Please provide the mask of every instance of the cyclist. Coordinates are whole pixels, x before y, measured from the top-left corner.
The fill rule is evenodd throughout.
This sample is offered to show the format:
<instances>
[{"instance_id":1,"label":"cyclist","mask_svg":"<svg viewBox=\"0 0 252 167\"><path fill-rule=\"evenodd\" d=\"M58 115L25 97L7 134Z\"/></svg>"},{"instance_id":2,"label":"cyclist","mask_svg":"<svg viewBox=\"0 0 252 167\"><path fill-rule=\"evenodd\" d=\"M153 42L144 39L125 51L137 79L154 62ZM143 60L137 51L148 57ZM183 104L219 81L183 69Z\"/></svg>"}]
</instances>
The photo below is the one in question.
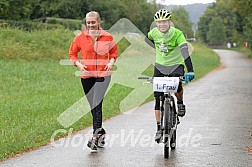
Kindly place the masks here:
<instances>
[{"instance_id":1,"label":"cyclist","mask_svg":"<svg viewBox=\"0 0 252 167\"><path fill-rule=\"evenodd\" d=\"M185 76L185 82L187 83L193 79L194 79L194 72L192 62L188 50L188 46L185 38L181 30L171 26L171 14L166 9L161 9L156 12L154 16L155 24L156 22L156 27L149 31L146 39L145 40L147 43L156 49L156 57L154 71L154 77L158 77L171 76L171 77L184 76L184 64L185 64L188 72ZM157 125L157 132L155 137L155 141L159 143L162 136L162 132L160 122L160 97L164 94L161 92L154 92L155 100L155 113ZM183 102L183 90L182 83L180 83L176 94L175 95L177 99L178 112L178 116L183 117L186 111L186 108Z\"/></svg>"}]
</instances>

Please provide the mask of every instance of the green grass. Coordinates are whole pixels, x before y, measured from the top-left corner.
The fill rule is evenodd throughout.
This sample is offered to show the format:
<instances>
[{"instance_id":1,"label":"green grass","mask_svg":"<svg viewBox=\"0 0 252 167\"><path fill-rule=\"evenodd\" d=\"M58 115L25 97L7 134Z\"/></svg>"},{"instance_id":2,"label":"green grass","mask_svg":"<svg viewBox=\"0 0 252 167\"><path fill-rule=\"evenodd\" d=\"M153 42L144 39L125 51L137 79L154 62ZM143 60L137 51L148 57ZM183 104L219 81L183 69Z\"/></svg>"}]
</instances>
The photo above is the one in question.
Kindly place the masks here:
<instances>
[{"instance_id":1,"label":"green grass","mask_svg":"<svg viewBox=\"0 0 252 167\"><path fill-rule=\"evenodd\" d=\"M233 48L231 49L239 52L240 52L244 54L250 59L252 59L252 51L248 48L240 47L236 47L238 48Z\"/></svg>"},{"instance_id":2,"label":"green grass","mask_svg":"<svg viewBox=\"0 0 252 167\"><path fill-rule=\"evenodd\" d=\"M73 37L72 31L55 30L39 31L29 33L12 29L2 29L0 35L0 63L1 69L0 73L1 77L0 84L0 125L1 129L0 142L0 161L6 158L11 157L22 152L44 145L50 142L50 138L55 131L59 129L65 129L57 120L58 116L83 96L83 92L79 78L73 75L76 70L75 66L63 66L59 64L59 59L67 57L69 45ZM104 120L122 112L122 108L120 108L120 104L134 89L135 83L141 86L143 81L137 81L136 76L143 75L152 75L153 70L153 66L148 66L138 74L134 69L150 57L154 56L144 52L140 49L146 50L145 46L142 46L136 39L137 44L131 43L132 48L128 50L126 54L122 53L117 63L118 69L118 73L112 74L115 79L121 77L125 84L115 81L104 99ZM219 65L219 59L214 52L200 44L195 44L192 58L195 68L195 73L197 78L201 77ZM89 113L65 130L72 128L75 131L82 129L92 124L91 114ZM139 99L143 92L136 93L135 99ZM152 100L154 98L150 95L144 102ZM129 109L137 106L133 103L128 105ZM68 134L60 133L57 138L67 135ZM120 46L120 50L124 50L128 47ZM119 73L122 68L123 70L122 74ZM137 74L131 75L132 72Z\"/></svg>"},{"instance_id":3,"label":"green grass","mask_svg":"<svg viewBox=\"0 0 252 167\"><path fill-rule=\"evenodd\" d=\"M71 104L76 101L81 94L82 93L80 87L73 87L76 84L77 78L72 77L67 74L65 69L56 61L33 61L29 62L25 61L1 60L0 63L2 68L1 73L1 79L0 83L1 87L1 101L0 124L2 131L0 142L1 147L0 154L1 159L15 154L22 150L26 150L46 143L46 142L55 128L59 128L60 126L56 121L58 114L63 111L66 106ZM68 98L70 90L77 96L72 96Z\"/></svg>"},{"instance_id":4,"label":"green grass","mask_svg":"<svg viewBox=\"0 0 252 167\"><path fill-rule=\"evenodd\" d=\"M7 59L13 59L18 60L16 59L27 60L41 60L56 59L58 60L62 58L67 58L68 50L71 42L74 37L74 33L71 31L66 29L62 29L34 31L28 32L18 29L5 28L0 30L0 57Z\"/></svg>"},{"instance_id":5,"label":"green grass","mask_svg":"<svg viewBox=\"0 0 252 167\"><path fill-rule=\"evenodd\" d=\"M206 74L213 69L214 69L219 66L220 60L218 56L217 56L215 52L205 46L205 45L197 43L195 44L194 45L194 50L191 56L193 64L194 64L194 68L196 80L198 78L204 77L203 76Z\"/></svg>"}]
</instances>

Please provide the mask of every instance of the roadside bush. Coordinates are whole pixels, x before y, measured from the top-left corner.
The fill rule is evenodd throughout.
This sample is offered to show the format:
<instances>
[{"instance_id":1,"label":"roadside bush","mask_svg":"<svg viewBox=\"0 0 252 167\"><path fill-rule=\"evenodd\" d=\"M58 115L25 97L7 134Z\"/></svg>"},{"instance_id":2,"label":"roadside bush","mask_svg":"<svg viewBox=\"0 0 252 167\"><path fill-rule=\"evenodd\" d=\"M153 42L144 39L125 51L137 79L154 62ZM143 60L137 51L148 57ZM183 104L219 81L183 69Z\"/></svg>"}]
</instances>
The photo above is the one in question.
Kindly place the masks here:
<instances>
[{"instance_id":1,"label":"roadside bush","mask_svg":"<svg viewBox=\"0 0 252 167\"><path fill-rule=\"evenodd\" d=\"M0 28L10 27L11 28L18 28L26 31L37 30L41 30L48 29L46 30L53 29L58 29L63 28L65 27L59 24L48 24L40 22L27 21L23 21L7 20L0 20Z\"/></svg>"}]
</instances>

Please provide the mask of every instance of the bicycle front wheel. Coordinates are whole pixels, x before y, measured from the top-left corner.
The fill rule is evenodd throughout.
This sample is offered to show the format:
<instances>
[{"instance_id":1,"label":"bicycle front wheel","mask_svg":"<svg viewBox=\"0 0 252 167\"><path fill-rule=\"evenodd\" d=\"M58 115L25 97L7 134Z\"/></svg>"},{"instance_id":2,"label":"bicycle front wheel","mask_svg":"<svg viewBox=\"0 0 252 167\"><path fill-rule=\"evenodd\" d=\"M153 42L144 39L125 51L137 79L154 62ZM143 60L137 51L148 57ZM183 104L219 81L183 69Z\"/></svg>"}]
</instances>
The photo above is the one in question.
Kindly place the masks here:
<instances>
[{"instance_id":1,"label":"bicycle front wheel","mask_svg":"<svg viewBox=\"0 0 252 167\"><path fill-rule=\"evenodd\" d=\"M165 100L164 103L164 157L167 158L169 157L169 144L170 146L169 139L169 135L171 128L171 124L170 105L168 100Z\"/></svg>"}]
</instances>

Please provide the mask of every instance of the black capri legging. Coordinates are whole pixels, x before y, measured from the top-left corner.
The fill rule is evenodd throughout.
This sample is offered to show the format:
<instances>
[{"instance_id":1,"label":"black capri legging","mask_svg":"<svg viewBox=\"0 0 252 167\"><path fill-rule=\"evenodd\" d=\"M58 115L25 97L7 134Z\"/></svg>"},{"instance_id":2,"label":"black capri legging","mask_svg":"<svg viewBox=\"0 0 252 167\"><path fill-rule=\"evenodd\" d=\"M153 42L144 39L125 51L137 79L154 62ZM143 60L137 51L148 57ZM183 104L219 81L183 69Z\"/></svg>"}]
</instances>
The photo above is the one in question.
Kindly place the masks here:
<instances>
[{"instance_id":1,"label":"black capri legging","mask_svg":"<svg viewBox=\"0 0 252 167\"><path fill-rule=\"evenodd\" d=\"M154 77L165 77L163 76L175 77L184 76L184 65L180 64L181 65L168 66L164 66L156 63L154 69ZM160 110L160 97L164 95L164 93L162 92L154 92L155 102L155 110ZM180 81L177 92L179 92L183 89L182 84Z\"/></svg>"},{"instance_id":2,"label":"black capri legging","mask_svg":"<svg viewBox=\"0 0 252 167\"><path fill-rule=\"evenodd\" d=\"M111 76L105 76L107 77L97 78L89 78L85 79L81 78L81 81L83 89L89 103L91 110L91 111L93 118L93 132L94 134L97 129L102 127L102 105L103 99L105 95L107 89L109 85L111 78Z\"/></svg>"}]
</instances>

